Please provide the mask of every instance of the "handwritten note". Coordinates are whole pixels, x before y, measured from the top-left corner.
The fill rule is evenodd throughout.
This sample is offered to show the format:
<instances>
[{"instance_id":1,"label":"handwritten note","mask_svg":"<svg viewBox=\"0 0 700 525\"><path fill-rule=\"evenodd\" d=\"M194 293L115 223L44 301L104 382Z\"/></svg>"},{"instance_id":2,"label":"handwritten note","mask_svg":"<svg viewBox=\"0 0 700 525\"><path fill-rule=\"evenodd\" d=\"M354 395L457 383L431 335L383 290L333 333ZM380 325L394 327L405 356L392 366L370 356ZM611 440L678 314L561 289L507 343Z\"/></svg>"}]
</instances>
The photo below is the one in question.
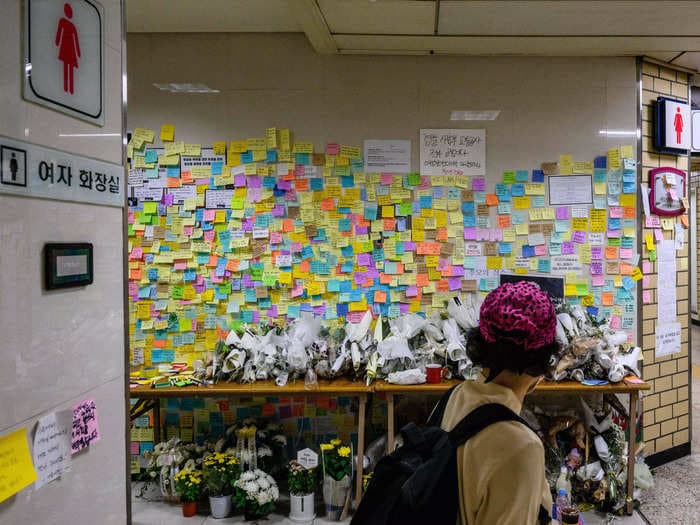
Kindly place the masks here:
<instances>
[{"instance_id":1,"label":"handwritten note","mask_svg":"<svg viewBox=\"0 0 700 525\"><path fill-rule=\"evenodd\" d=\"M34 437L33 458L38 477L35 483L35 488L38 489L59 478L63 472L69 470L71 465L71 445L73 414L69 409L44 416L38 421Z\"/></svg>"},{"instance_id":2,"label":"handwritten note","mask_svg":"<svg viewBox=\"0 0 700 525\"><path fill-rule=\"evenodd\" d=\"M466 175L470 176L486 174L486 129L420 129L420 174L425 175Z\"/></svg>"},{"instance_id":3,"label":"handwritten note","mask_svg":"<svg viewBox=\"0 0 700 525\"><path fill-rule=\"evenodd\" d=\"M99 430L97 409L94 400L89 398L77 404L73 408L72 437L72 453L74 454L87 447L92 443L100 439Z\"/></svg>"},{"instance_id":4,"label":"handwritten note","mask_svg":"<svg viewBox=\"0 0 700 525\"><path fill-rule=\"evenodd\" d=\"M38 478L31 459L26 434L26 428L21 428L13 432L4 436L0 437L0 502L15 494L33 482Z\"/></svg>"}]
</instances>

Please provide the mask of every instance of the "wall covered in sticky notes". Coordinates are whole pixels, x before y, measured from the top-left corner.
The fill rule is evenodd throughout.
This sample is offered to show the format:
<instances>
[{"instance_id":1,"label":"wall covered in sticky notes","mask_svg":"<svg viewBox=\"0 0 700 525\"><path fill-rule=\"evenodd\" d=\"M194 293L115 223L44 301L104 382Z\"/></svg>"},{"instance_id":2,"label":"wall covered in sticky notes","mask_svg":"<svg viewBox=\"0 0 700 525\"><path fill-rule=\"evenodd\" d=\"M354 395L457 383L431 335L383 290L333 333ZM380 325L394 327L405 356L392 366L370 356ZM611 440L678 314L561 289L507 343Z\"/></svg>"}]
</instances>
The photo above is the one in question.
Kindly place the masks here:
<instances>
[{"instance_id":1,"label":"wall covered in sticky notes","mask_svg":"<svg viewBox=\"0 0 700 525\"><path fill-rule=\"evenodd\" d=\"M307 313L331 322L358 322L367 310L390 319L409 312L440 314L450 297L466 292L487 293L498 285L500 272L562 276L567 302L584 305L593 316L608 320L614 328L634 333L636 305L636 282L641 278L636 245L635 204L636 183L624 184L636 171L631 146L615 147L592 160L569 163L564 156L537 168L505 171L497 181L485 177L425 176L418 174L365 173L360 147L330 143L320 153L305 142L295 142L289 129L266 128L257 138L229 142L216 150L179 141L177 149L165 144L173 159L152 153L149 142L132 139L129 147L132 163L129 176L132 197L129 213L129 293L132 365L139 366L191 360L212 349L228 330L246 324L289 322ZM570 163L579 180L588 180L590 203L578 180L576 191L556 189L546 182L568 177ZM570 205L548 206L550 200L569 199ZM592 195L593 184L603 185L603 194ZM163 175L161 162L172 164ZM134 136L148 135L139 128Z\"/></svg>"}]
</instances>

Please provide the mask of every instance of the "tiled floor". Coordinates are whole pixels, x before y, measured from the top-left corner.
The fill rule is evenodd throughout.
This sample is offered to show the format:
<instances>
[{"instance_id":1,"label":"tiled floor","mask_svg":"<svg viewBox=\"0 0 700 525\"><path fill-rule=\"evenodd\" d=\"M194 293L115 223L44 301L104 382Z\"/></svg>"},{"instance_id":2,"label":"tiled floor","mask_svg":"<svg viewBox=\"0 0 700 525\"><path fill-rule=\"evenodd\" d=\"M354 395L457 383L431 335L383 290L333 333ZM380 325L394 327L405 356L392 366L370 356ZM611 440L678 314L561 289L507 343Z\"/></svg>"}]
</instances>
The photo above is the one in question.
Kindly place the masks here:
<instances>
[{"instance_id":1,"label":"tiled floor","mask_svg":"<svg viewBox=\"0 0 700 525\"><path fill-rule=\"evenodd\" d=\"M692 357L693 365L692 406L693 414L691 420L693 425L692 434L692 455L655 469L655 487L644 495L641 512L647 523L654 525L687 525L700 523L700 509L697 503L700 496L700 327L692 326ZM241 517L222 519L214 519L201 514L191 518L184 518L178 505L159 502L148 502L134 497L132 513L133 525L220 525L244 523ZM618 525L642 525L646 522L636 513L632 517L618 518L611 522L606 521L603 516L593 515L584 516L586 525L595 525L607 523ZM294 523L280 515L274 515L261 523L269 525L290 525ZM322 525L330 523L320 517L313 521L313 525Z\"/></svg>"}]
</instances>

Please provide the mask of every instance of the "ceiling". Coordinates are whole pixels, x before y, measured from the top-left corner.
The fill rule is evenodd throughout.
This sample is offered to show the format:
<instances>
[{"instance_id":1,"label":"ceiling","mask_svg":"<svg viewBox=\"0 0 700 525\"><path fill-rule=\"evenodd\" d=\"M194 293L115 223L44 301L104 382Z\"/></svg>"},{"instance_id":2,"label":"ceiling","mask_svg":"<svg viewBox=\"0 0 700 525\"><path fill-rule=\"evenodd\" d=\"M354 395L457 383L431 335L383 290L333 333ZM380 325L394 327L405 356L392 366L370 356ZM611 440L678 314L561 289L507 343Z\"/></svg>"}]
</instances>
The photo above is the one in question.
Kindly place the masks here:
<instances>
[{"instance_id":1,"label":"ceiling","mask_svg":"<svg viewBox=\"0 0 700 525\"><path fill-rule=\"evenodd\" d=\"M462 55L629 56L644 55L700 71L700 1L637 1L633 0L569 1L522 0L518 1L391 0L127 0L127 31L132 32L303 32L318 53L369 54L439 54Z\"/></svg>"}]
</instances>

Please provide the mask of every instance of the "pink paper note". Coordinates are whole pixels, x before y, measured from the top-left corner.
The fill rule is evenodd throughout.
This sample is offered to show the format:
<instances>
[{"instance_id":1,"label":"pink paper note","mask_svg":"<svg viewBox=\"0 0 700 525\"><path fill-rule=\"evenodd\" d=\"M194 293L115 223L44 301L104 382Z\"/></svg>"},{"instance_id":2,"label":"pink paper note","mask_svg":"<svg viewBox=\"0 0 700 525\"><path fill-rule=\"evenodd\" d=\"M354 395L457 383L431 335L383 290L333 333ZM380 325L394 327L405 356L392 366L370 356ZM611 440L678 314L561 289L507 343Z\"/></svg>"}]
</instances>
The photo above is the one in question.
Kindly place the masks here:
<instances>
[{"instance_id":1,"label":"pink paper note","mask_svg":"<svg viewBox=\"0 0 700 525\"><path fill-rule=\"evenodd\" d=\"M578 230L573 232L572 237L573 242L578 243L585 243L586 233L583 231Z\"/></svg>"},{"instance_id":2,"label":"pink paper note","mask_svg":"<svg viewBox=\"0 0 700 525\"><path fill-rule=\"evenodd\" d=\"M649 290L644 290L642 296L643 294L643 302L644 304L648 304L652 302L651 291Z\"/></svg>"},{"instance_id":3,"label":"pink paper note","mask_svg":"<svg viewBox=\"0 0 700 525\"><path fill-rule=\"evenodd\" d=\"M73 406L72 445L72 453L74 454L87 447L92 443L100 439L99 431L98 416L96 405L92 397L82 401Z\"/></svg>"},{"instance_id":4,"label":"pink paper note","mask_svg":"<svg viewBox=\"0 0 700 525\"><path fill-rule=\"evenodd\" d=\"M592 282L592 286L603 286L604 284L604 275L593 275L591 280Z\"/></svg>"},{"instance_id":5,"label":"pink paper note","mask_svg":"<svg viewBox=\"0 0 700 525\"><path fill-rule=\"evenodd\" d=\"M654 232L656 241L663 241L664 239L663 231L660 229L655 229L655 231Z\"/></svg>"},{"instance_id":6,"label":"pink paper note","mask_svg":"<svg viewBox=\"0 0 700 525\"><path fill-rule=\"evenodd\" d=\"M389 173L382 173L381 176L381 184L384 185L391 185L393 182L393 174Z\"/></svg>"},{"instance_id":7,"label":"pink paper note","mask_svg":"<svg viewBox=\"0 0 700 525\"><path fill-rule=\"evenodd\" d=\"M485 191L486 187L485 178L483 177L474 177L472 180L472 189L475 191Z\"/></svg>"},{"instance_id":8,"label":"pink paper note","mask_svg":"<svg viewBox=\"0 0 700 525\"><path fill-rule=\"evenodd\" d=\"M547 255L548 248L546 244L542 244L544 245L537 245L534 247L535 255L538 256L542 256Z\"/></svg>"},{"instance_id":9,"label":"pink paper note","mask_svg":"<svg viewBox=\"0 0 700 525\"><path fill-rule=\"evenodd\" d=\"M569 219L570 213L570 211L568 207L557 207L556 210L556 219L559 220L564 220Z\"/></svg>"},{"instance_id":10,"label":"pink paper note","mask_svg":"<svg viewBox=\"0 0 700 525\"><path fill-rule=\"evenodd\" d=\"M210 209L206 209L203 214L203 220L207 222L211 222L214 221L215 217L215 210Z\"/></svg>"}]
</instances>

